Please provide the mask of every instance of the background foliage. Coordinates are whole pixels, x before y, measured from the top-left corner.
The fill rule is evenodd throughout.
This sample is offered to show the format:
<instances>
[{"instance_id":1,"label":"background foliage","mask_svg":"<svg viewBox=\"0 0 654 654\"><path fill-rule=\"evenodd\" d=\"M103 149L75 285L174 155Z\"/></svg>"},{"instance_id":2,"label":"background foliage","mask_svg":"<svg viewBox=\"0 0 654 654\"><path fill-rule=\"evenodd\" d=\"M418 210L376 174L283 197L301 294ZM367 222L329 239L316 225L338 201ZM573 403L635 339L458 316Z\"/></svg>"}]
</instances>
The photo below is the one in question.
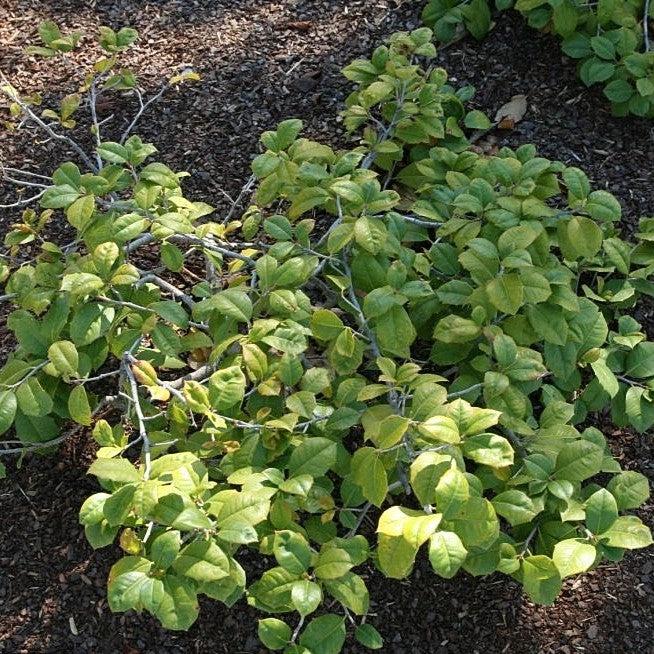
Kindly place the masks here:
<instances>
[{"instance_id":1,"label":"background foliage","mask_svg":"<svg viewBox=\"0 0 654 654\"><path fill-rule=\"evenodd\" d=\"M531 27L552 32L561 38L563 53L578 61L579 76L586 85L604 84L603 93L610 102L616 116L630 115L654 117L654 52L651 48L649 21L654 20L654 4L646 0L601 0L597 2L586 2L582 0L515 0L496 0L493 7L501 11L512 7L523 15ZM492 27L492 5L486 0L429 0L423 11L423 22L434 29L437 41L447 43L458 37L461 29L467 30L477 39L483 38Z\"/></svg>"}]
</instances>

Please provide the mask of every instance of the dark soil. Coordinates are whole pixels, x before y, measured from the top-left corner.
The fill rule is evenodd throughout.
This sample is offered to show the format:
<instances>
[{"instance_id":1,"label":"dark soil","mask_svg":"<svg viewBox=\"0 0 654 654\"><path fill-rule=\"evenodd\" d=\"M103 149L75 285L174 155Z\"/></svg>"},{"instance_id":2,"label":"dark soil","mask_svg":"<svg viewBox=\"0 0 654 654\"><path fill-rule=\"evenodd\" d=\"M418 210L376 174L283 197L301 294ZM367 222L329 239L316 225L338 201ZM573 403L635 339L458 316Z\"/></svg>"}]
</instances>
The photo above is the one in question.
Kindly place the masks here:
<instances>
[{"instance_id":1,"label":"dark soil","mask_svg":"<svg viewBox=\"0 0 654 654\"><path fill-rule=\"evenodd\" d=\"M34 36L39 19L54 18L69 28L90 30L99 24L138 27L143 41L129 58L152 90L179 65L191 66L202 74L202 82L179 93L171 92L144 118L138 133L158 146L163 161L192 173L187 186L193 196L223 208L229 206L222 192L235 196L245 182L260 132L289 116L304 118L309 136L331 143L344 141L336 116L349 87L338 71L355 56L369 52L390 31L417 27L420 2L394 2L387 0L150 0L0 0L0 67L23 92L49 88L59 94L74 91L73 79L84 59L77 56L59 67L26 59L21 50ZM149 615L111 614L105 600L105 581L116 550L91 551L77 522L78 507L97 487L85 474L94 447L82 437L69 440L56 457L29 459L0 486L0 652L137 654L258 652L255 612L242 602L230 611L215 601L202 602L201 617L188 633L164 632ZM650 550L629 554L621 564L610 564L570 582L554 607L536 607L526 600L515 583L497 575L478 580L465 575L447 583L432 574L423 560L409 581L388 581L372 570L366 573L373 603L371 619L387 640L384 651L402 654L497 652L590 653L654 652L654 553ZM623 203L625 227L654 208L651 171L654 158L652 122L612 118L600 93L585 89L553 38L530 31L518 17L506 13L484 42L462 41L445 50L439 59L457 83L474 83L478 90L474 104L491 115L515 93L528 95L529 112L514 130L491 135L485 146L534 142L544 154L584 168L596 185L613 191ZM36 144L29 135L0 133L0 161L49 174L62 159L55 144ZM651 435L621 433L608 427L604 430L624 468L636 469L654 479L654 446ZM119 100L102 108L101 119L113 114L105 138L119 135L134 110L129 101ZM0 212L0 234L19 213ZM14 189L0 186L0 203L15 199ZM654 506L650 503L639 514L649 524L654 523ZM641 314L652 332L651 308ZM360 651L350 643L347 652Z\"/></svg>"}]
</instances>

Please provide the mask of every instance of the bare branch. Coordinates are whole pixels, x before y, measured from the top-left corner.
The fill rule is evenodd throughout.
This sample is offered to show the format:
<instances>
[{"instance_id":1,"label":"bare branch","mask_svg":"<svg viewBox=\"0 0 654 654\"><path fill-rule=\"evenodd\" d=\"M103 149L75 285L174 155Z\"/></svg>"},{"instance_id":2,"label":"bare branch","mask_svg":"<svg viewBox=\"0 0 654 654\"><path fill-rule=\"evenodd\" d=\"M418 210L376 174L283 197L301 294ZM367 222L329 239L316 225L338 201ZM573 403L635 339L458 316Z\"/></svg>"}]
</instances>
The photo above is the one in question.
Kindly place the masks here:
<instances>
[{"instance_id":1,"label":"bare branch","mask_svg":"<svg viewBox=\"0 0 654 654\"><path fill-rule=\"evenodd\" d=\"M232 203L232 207L223 220L223 224L227 223L232 217L234 213L241 203L244 197L249 193L256 182L256 177L253 175L251 175L235 200L231 200L231 198L226 194Z\"/></svg>"},{"instance_id":2,"label":"bare branch","mask_svg":"<svg viewBox=\"0 0 654 654\"><path fill-rule=\"evenodd\" d=\"M134 89L139 102L139 109L131 122L122 135L120 139L121 145L125 142L147 108L162 97L165 91L170 88L170 84L166 83L161 88L157 94L144 103L143 100L143 95L140 89Z\"/></svg>"},{"instance_id":3,"label":"bare branch","mask_svg":"<svg viewBox=\"0 0 654 654\"><path fill-rule=\"evenodd\" d=\"M0 449L0 456L9 455L23 454L53 447L62 443L79 432L83 428L80 424L75 426L62 435L49 441L34 443L30 443L19 447L4 449ZM91 414L93 418L105 407L115 402L118 396L105 396ZM14 440L12 441L1 441L0 445L18 443L22 442Z\"/></svg>"},{"instance_id":4,"label":"bare branch","mask_svg":"<svg viewBox=\"0 0 654 654\"><path fill-rule=\"evenodd\" d=\"M55 132L50 125L44 122L20 97L17 93L11 93L0 87L0 92L17 104L18 104L25 116L34 123L53 139L64 142L74 150L79 156L82 161L94 172L99 171L91 159L78 143L68 136ZM0 70L0 78L6 84L11 87L7 78Z\"/></svg>"},{"instance_id":5,"label":"bare branch","mask_svg":"<svg viewBox=\"0 0 654 654\"><path fill-rule=\"evenodd\" d=\"M17 208L27 206L38 200L45 192L45 189L37 194L29 197L22 200L17 201L11 204L0 205L0 209L6 209Z\"/></svg>"},{"instance_id":6,"label":"bare branch","mask_svg":"<svg viewBox=\"0 0 654 654\"><path fill-rule=\"evenodd\" d=\"M649 21L649 16L650 0L645 0L644 9L643 22L644 44L645 48L645 52L650 52L649 27L648 23Z\"/></svg>"},{"instance_id":7,"label":"bare branch","mask_svg":"<svg viewBox=\"0 0 654 654\"><path fill-rule=\"evenodd\" d=\"M95 78L91 84L89 98L89 104L93 126L91 130L95 137L96 145L96 151L95 156L98 169L103 168L103 163L101 158L97 151L97 149L101 144L100 124L97 115L97 101L99 96L96 85L96 81Z\"/></svg>"}]
</instances>

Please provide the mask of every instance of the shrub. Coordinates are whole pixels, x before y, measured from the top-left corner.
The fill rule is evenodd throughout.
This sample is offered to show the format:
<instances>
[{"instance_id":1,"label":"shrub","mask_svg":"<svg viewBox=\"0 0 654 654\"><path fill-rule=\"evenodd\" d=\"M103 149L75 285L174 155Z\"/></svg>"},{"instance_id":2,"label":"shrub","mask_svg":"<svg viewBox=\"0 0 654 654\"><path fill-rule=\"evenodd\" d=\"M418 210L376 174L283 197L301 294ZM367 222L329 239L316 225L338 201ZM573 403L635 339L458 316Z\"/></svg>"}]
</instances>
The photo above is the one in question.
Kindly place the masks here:
<instances>
[{"instance_id":1,"label":"shrub","mask_svg":"<svg viewBox=\"0 0 654 654\"><path fill-rule=\"evenodd\" d=\"M578 0L516 0L515 7L527 20L531 27L556 33L562 40L562 48L565 54L579 61L579 76L588 87L598 83L604 84L604 94L611 103L615 115L624 116L630 113L639 116L654 117L654 52L651 48L648 20L654 19L654 4L644 0L609 0L597 3L589 3ZM491 11L487 0L430 0L423 11L423 18L426 24L432 27L438 40L447 43L456 37L462 25L477 39L483 38L491 27ZM513 5L512 0L496 0L495 7L504 11Z\"/></svg>"},{"instance_id":2,"label":"shrub","mask_svg":"<svg viewBox=\"0 0 654 654\"><path fill-rule=\"evenodd\" d=\"M583 171L538 157L530 145L488 156L470 151L464 128L485 128L486 116L464 109L472 90L450 88L445 71L422 66L434 53L429 29L400 34L344 70L356 86L343 113L344 124L362 140L346 152L301 137L302 122L291 119L261 136L262 151L251 164L256 181L254 201L239 219L214 216L212 207L183 197L180 174L151 159L156 149L132 135L106 142L95 123L96 152L60 166L38 199L43 212L28 211L6 238L10 253L2 273L7 299L16 307L6 320L19 344L0 372L1 431L15 427L20 452L53 447L70 421L92 428L98 454L89 471L103 487L80 508L80 520L95 549L118 541L125 555L110 570L107 594L112 611L147 610L169 629L187 629L198 616L198 594L232 605L242 597L269 616L259 621L259 637L268 649L319 654L340 652L350 623L359 642L373 649L382 647L381 636L366 620L370 600L364 579L354 570L370 562L391 578L407 577L420 550L426 550L435 573L448 579L462 570L477 576L499 571L515 578L534 602L552 604L565 579L652 543L649 529L632 513L650 494L646 477L619 467L603 434L586 420L610 407L615 423L646 431L654 422L654 348L630 313L640 294L652 295L654 221L644 220L633 244L619 237L620 204L605 190L592 190ZM47 241L44 229L63 212L76 237L66 247ZM257 551L269 567L253 581L247 579L242 562ZM24 120L41 120L13 88L6 87ZM101 66L90 86L90 109L109 72ZM97 419L98 407L110 405L104 419Z\"/></svg>"}]
</instances>

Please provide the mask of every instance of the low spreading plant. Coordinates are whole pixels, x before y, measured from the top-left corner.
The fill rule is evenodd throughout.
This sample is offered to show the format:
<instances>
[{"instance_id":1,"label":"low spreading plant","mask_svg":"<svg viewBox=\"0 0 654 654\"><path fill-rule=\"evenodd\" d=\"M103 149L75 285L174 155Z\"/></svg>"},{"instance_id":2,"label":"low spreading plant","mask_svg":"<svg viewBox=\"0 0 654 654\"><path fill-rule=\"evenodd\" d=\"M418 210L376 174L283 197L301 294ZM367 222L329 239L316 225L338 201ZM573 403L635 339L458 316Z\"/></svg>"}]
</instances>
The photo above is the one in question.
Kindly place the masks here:
<instances>
[{"instance_id":1,"label":"low spreading plant","mask_svg":"<svg viewBox=\"0 0 654 654\"><path fill-rule=\"evenodd\" d=\"M525 17L531 27L555 33L562 39L562 48L565 54L579 61L578 71L583 82L588 86L600 83L604 85L604 94L611 103L614 114L619 116L632 115L654 117L654 52L651 47L649 22L654 18L654 4L647 0L602 0L596 4L577 0L515 0L496 0L495 7L498 11L513 7ZM434 29L437 40L446 43L455 39L462 28L467 30L477 39L483 38L492 27L491 10L488 0L429 0L423 12L423 21Z\"/></svg>"},{"instance_id":2,"label":"low spreading plant","mask_svg":"<svg viewBox=\"0 0 654 654\"><path fill-rule=\"evenodd\" d=\"M241 598L270 616L259 621L259 637L267 648L292 653L339 653L350 624L359 643L381 649L382 637L367 620L369 597L361 566L374 565L387 577L404 578L424 553L438 576L503 572L521 583L531 601L552 604L566 579L653 543L648 529L633 513L650 495L646 477L621 468L592 418L609 410L615 423L644 431L654 425L654 347L631 314L638 298L654 292L654 219L643 220L633 242L619 236L620 205L608 191L592 189L583 171L539 157L530 144L489 157L470 150L465 128L486 128L487 117L464 107L472 89L453 90L444 70L423 65L435 53L429 28L396 34L369 59L354 60L343 72L355 85L342 118L361 143L346 152L301 137L302 122L292 119L261 135L262 147L239 201L255 186L253 202L237 219L238 202L222 218L208 205L184 197L181 174L151 159L157 150L126 131L118 141L103 140L94 104L116 77L117 52L83 83L96 146L89 156L69 134L63 107L46 115L48 123L8 84L14 115L67 141L79 160L62 164L49 179L19 171L5 176L39 187L40 213L30 208L6 236L3 298L14 306L6 321L19 344L0 371L0 429L17 437L2 454L50 449L66 437L70 421L91 429L99 448L89 471L103 488L84 501L79 518L94 549L118 541L125 555L113 565L107 583L111 610L147 610L169 629L186 629L197 619L199 594L233 605ZM66 246L47 240L48 224L64 217L75 237ZM257 552L266 570L249 580L243 566ZM142 94L135 82L114 87L129 93Z\"/></svg>"}]
</instances>

